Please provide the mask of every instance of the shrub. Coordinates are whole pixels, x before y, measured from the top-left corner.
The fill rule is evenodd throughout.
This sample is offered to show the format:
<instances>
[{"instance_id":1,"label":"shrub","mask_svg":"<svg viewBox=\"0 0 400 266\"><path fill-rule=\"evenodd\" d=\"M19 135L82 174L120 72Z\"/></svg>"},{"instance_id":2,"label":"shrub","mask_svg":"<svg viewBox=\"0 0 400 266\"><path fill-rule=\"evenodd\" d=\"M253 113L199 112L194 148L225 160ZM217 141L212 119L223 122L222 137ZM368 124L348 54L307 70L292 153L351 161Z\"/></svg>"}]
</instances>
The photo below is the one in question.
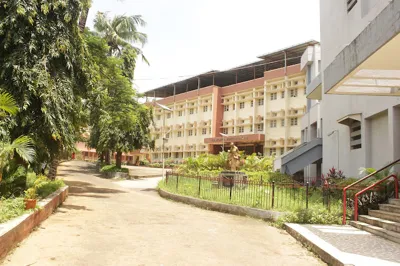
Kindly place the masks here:
<instances>
[{"instance_id":1,"label":"shrub","mask_svg":"<svg viewBox=\"0 0 400 266\"><path fill-rule=\"evenodd\" d=\"M6 199L2 198L0 202L0 223L3 223L14 218L22 215L25 211L25 205L23 199L24 198L14 198Z\"/></svg>"},{"instance_id":2,"label":"shrub","mask_svg":"<svg viewBox=\"0 0 400 266\"><path fill-rule=\"evenodd\" d=\"M336 208L330 211L323 207L318 208L314 207L315 208L303 209L298 209L278 219L277 224L282 227L284 223L290 223L311 224L341 224L342 220L342 213L340 209Z\"/></svg>"},{"instance_id":3,"label":"shrub","mask_svg":"<svg viewBox=\"0 0 400 266\"><path fill-rule=\"evenodd\" d=\"M11 164L4 168L3 173L3 178L1 182L0 183L0 195L6 197L6 198L14 196L21 196L26 188L26 168L22 166L20 166L13 164Z\"/></svg>"},{"instance_id":4,"label":"shrub","mask_svg":"<svg viewBox=\"0 0 400 266\"><path fill-rule=\"evenodd\" d=\"M106 165L101 168L100 172L105 173L114 172L118 172L129 173L129 169L127 168L119 168L115 166L117 165Z\"/></svg>"},{"instance_id":5,"label":"shrub","mask_svg":"<svg viewBox=\"0 0 400 266\"><path fill-rule=\"evenodd\" d=\"M66 186L65 185L63 181L63 180L58 179L53 181L49 180L46 182L42 182L36 186L36 190L38 195L40 198L44 198L48 196L56 191L62 187Z\"/></svg>"}]
</instances>

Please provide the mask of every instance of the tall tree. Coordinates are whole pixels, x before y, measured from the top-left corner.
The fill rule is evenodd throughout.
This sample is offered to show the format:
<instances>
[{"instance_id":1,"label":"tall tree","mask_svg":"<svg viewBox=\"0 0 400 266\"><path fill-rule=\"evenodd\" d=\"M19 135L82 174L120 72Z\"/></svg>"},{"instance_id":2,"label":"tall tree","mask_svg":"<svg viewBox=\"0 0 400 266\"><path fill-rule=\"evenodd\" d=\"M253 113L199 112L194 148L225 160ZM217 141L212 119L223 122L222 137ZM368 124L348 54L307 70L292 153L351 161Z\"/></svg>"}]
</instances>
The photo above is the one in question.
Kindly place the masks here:
<instances>
[{"instance_id":1,"label":"tall tree","mask_svg":"<svg viewBox=\"0 0 400 266\"><path fill-rule=\"evenodd\" d=\"M82 10L89 6L89 0L0 0L0 87L12 95L21 111L15 117L15 126L10 130L12 141L22 135L28 135L33 138L37 148L37 164L52 162L56 165L59 155L66 150L71 150L75 147L76 132L80 124L81 109L83 105L82 98L86 96L88 89L92 87L96 79L96 74L92 72L87 57L87 51L78 27L78 19Z\"/></svg>"},{"instance_id":2,"label":"tall tree","mask_svg":"<svg viewBox=\"0 0 400 266\"><path fill-rule=\"evenodd\" d=\"M135 65L132 61L135 54L129 49L124 49L120 57L114 57L109 55L110 48L105 40L90 32L86 32L86 41L93 60L95 62L100 74L99 81L99 85L96 89L96 92L92 94L91 107L91 131L89 145L95 148L100 153L110 151L114 151L117 153L116 160L117 167L121 167L121 158L123 152L127 152L147 146L151 144L149 128L152 117L151 110L136 100L136 92L133 90L131 80Z\"/></svg>"},{"instance_id":3,"label":"tall tree","mask_svg":"<svg viewBox=\"0 0 400 266\"><path fill-rule=\"evenodd\" d=\"M121 15L116 16L112 19L108 18L107 13L98 12L96 16L95 21L94 27L97 32L106 40L109 47L109 51L110 55L117 56L121 56L123 49L132 49L137 55L141 55L143 60L148 64L149 63L147 59L143 54L142 50L136 45L143 47L147 42L147 34L138 31L139 26L145 27L146 23L140 15L129 16Z\"/></svg>"}]
</instances>

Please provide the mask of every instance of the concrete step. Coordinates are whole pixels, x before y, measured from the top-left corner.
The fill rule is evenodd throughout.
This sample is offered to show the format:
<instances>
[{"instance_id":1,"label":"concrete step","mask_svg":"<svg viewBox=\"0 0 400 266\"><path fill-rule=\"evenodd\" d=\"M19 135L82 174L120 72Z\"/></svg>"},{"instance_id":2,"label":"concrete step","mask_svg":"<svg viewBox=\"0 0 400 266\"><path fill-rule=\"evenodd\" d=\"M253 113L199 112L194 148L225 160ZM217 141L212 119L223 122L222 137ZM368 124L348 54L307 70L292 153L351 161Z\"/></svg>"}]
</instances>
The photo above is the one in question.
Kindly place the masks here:
<instances>
[{"instance_id":1,"label":"concrete step","mask_svg":"<svg viewBox=\"0 0 400 266\"><path fill-rule=\"evenodd\" d=\"M351 221L350 224L351 225L359 229L366 231L384 238L400 244L400 233L393 232L380 227L374 226L363 222L357 221Z\"/></svg>"},{"instance_id":2,"label":"concrete step","mask_svg":"<svg viewBox=\"0 0 400 266\"><path fill-rule=\"evenodd\" d=\"M395 222L367 215L360 215L358 219L359 219L360 222L362 222L375 226L380 227L387 230L395 232L400 233L400 223Z\"/></svg>"},{"instance_id":3,"label":"concrete step","mask_svg":"<svg viewBox=\"0 0 400 266\"><path fill-rule=\"evenodd\" d=\"M400 205L384 204L379 204L379 210L385 211L387 212L396 213L400 214Z\"/></svg>"},{"instance_id":4,"label":"concrete step","mask_svg":"<svg viewBox=\"0 0 400 266\"><path fill-rule=\"evenodd\" d=\"M400 222L400 214L394 213L389 212L380 210L369 210L368 212L370 216L371 216L387 220L395 222Z\"/></svg>"},{"instance_id":5,"label":"concrete step","mask_svg":"<svg viewBox=\"0 0 400 266\"><path fill-rule=\"evenodd\" d=\"M400 199L389 199L389 204L393 205L397 205L400 206Z\"/></svg>"}]
</instances>

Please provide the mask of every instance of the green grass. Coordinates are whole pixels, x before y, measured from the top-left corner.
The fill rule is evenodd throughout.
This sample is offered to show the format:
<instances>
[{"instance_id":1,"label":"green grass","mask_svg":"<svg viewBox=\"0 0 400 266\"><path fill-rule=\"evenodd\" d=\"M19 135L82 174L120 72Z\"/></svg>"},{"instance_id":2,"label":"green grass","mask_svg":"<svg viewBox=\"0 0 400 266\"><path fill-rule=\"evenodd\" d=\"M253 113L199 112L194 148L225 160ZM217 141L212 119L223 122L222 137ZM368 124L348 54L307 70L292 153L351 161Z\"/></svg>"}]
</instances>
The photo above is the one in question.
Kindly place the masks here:
<instances>
[{"instance_id":1,"label":"green grass","mask_svg":"<svg viewBox=\"0 0 400 266\"><path fill-rule=\"evenodd\" d=\"M179 176L170 176L168 182L162 181L159 183L159 187L167 191L178 194L219 202L268 210L272 209L282 211L293 211L306 208L306 188L299 186L295 186L289 183L283 184L276 183L273 191L272 183L262 182L264 183L254 182L250 182L247 186L235 184L232 190L228 187L218 186L218 182L213 179L200 179L200 191L199 188L199 179ZM321 189L314 188L310 188L309 193L308 204L309 208L325 208L323 201L323 193ZM331 199L331 209L340 209L340 199ZM274 197L271 196L274 192Z\"/></svg>"},{"instance_id":2,"label":"green grass","mask_svg":"<svg viewBox=\"0 0 400 266\"><path fill-rule=\"evenodd\" d=\"M0 223L3 223L7 221L22 215L26 212L25 209L25 205L22 197L18 197L20 198L1 199L0 202Z\"/></svg>"},{"instance_id":3,"label":"green grass","mask_svg":"<svg viewBox=\"0 0 400 266\"><path fill-rule=\"evenodd\" d=\"M106 165L101 168L100 172L106 173L111 172L118 172L129 173L129 169L127 168L119 168L114 165Z\"/></svg>"}]
</instances>

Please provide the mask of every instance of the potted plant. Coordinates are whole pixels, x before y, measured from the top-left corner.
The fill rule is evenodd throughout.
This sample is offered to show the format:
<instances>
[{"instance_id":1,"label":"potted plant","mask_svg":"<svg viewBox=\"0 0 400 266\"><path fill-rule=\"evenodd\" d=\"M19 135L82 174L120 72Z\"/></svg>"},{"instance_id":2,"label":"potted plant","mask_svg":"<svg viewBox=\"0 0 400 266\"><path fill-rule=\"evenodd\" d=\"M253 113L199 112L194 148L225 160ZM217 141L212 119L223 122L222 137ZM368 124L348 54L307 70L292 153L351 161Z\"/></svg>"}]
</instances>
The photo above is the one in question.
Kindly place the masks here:
<instances>
[{"instance_id":1,"label":"potted plant","mask_svg":"<svg viewBox=\"0 0 400 266\"><path fill-rule=\"evenodd\" d=\"M25 192L25 196L24 200L25 204L25 208L26 210L30 209L34 209L36 206L37 200L37 196L36 189L32 187L32 188L27 189Z\"/></svg>"}]
</instances>

